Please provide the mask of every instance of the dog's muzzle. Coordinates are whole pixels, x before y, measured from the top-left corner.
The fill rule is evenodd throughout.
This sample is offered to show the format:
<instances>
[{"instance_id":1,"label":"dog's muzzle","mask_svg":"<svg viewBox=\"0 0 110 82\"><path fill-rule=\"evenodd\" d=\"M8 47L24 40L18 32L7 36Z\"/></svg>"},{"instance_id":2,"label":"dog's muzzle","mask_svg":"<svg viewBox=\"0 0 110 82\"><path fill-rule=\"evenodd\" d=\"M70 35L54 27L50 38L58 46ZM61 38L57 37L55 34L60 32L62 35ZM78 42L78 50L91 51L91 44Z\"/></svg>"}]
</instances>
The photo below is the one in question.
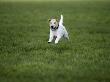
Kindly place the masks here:
<instances>
[{"instance_id":1,"label":"dog's muzzle","mask_svg":"<svg viewBox=\"0 0 110 82\"><path fill-rule=\"evenodd\" d=\"M59 28L57 27L51 26L51 30L53 31Z\"/></svg>"}]
</instances>

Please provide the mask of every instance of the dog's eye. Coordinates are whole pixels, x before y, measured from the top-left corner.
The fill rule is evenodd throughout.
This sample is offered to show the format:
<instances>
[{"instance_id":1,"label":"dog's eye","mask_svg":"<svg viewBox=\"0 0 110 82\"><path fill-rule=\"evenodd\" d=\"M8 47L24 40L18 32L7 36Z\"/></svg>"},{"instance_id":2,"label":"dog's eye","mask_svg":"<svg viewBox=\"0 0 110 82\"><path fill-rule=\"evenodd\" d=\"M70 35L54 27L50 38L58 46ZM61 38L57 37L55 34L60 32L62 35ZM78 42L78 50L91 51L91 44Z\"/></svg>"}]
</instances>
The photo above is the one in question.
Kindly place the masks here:
<instances>
[{"instance_id":1,"label":"dog's eye","mask_svg":"<svg viewBox=\"0 0 110 82\"><path fill-rule=\"evenodd\" d=\"M56 24L56 22L53 23Z\"/></svg>"}]
</instances>

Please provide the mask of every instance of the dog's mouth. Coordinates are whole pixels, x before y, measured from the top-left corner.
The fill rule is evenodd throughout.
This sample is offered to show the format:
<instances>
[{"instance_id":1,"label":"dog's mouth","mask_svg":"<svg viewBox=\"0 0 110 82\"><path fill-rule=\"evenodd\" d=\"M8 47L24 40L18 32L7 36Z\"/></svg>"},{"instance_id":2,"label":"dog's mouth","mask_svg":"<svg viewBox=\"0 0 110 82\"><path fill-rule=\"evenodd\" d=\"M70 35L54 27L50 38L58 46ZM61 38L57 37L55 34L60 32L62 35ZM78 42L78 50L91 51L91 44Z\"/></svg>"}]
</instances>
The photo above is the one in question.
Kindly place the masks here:
<instances>
[{"instance_id":1,"label":"dog's mouth","mask_svg":"<svg viewBox=\"0 0 110 82\"><path fill-rule=\"evenodd\" d=\"M58 27L51 26L51 30L53 31L58 29Z\"/></svg>"}]
</instances>

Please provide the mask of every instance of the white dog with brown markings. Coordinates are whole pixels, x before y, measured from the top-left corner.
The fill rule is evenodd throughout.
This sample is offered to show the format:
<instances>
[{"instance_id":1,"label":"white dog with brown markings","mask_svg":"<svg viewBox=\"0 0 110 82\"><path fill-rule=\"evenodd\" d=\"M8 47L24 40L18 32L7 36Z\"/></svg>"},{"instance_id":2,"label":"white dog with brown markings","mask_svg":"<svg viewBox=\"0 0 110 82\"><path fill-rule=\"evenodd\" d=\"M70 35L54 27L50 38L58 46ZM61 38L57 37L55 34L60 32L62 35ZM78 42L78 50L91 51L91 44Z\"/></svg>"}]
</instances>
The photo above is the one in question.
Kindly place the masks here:
<instances>
[{"instance_id":1,"label":"white dog with brown markings","mask_svg":"<svg viewBox=\"0 0 110 82\"><path fill-rule=\"evenodd\" d=\"M61 15L61 17L59 21L59 22L55 19L54 18L49 20L50 30L49 40L48 43L50 43L54 40L52 39L55 39L55 44L57 44L62 37L67 38L69 41L68 33L64 25L63 24L63 15Z\"/></svg>"}]
</instances>

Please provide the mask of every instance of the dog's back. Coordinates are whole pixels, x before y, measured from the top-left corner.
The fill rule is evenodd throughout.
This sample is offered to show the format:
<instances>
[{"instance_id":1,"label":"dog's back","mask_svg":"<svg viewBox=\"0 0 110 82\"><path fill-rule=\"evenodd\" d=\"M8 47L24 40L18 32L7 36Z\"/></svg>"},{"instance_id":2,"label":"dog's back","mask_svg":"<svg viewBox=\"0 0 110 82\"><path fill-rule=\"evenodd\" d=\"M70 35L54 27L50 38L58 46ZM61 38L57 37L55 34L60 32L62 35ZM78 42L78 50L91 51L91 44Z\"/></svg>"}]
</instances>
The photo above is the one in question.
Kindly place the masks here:
<instances>
[{"instance_id":1,"label":"dog's back","mask_svg":"<svg viewBox=\"0 0 110 82\"><path fill-rule=\"evenodd\" d=\"M69 39L67 30L66 29L64 25L63 24L63 16L62 14L59 22L59 30L58 31L60 32L57 32L63 34L63 36Z\"/></svg>"}]
</instances>

